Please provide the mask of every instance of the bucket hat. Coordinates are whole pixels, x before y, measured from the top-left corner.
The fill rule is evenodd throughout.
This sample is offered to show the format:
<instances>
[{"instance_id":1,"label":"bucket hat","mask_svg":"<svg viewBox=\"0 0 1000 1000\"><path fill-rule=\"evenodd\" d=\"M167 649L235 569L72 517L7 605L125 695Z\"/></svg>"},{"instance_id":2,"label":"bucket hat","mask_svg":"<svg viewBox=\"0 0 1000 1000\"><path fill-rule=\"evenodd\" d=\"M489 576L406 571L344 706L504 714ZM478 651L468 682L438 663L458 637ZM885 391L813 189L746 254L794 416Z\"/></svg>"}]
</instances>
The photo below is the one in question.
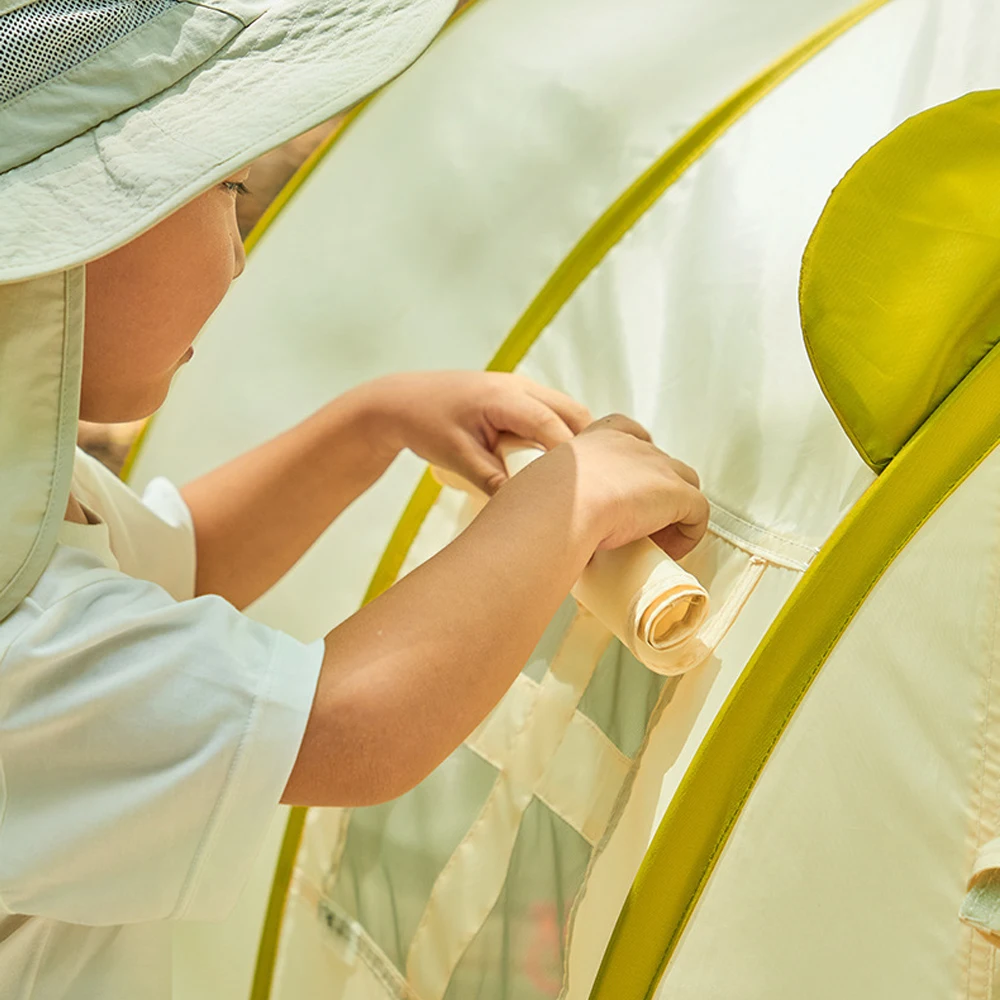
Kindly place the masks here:
<instances>
[{"instance_id":1,"label":"bucket hat","mask_svg":"<svg viewBox=\"0 0 1000 1000\"><path fill-rule=\"evenodd\" d=\"M453 11L453 0L0 0L0 620L24 598L49 562L68 498L79 403L86 263L122 245L265 152L358 102L402 71L422 53Z\"/></svg>"}]
</instances>

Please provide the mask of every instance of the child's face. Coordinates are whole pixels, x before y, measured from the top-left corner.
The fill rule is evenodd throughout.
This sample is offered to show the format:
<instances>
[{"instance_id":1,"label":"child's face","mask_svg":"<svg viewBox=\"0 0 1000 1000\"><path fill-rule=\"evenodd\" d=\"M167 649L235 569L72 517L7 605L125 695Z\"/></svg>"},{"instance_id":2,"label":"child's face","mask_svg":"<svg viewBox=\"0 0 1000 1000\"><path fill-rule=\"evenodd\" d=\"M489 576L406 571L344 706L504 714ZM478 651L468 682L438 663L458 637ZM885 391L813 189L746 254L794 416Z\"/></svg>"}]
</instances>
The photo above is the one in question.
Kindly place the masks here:
<instances>
[{"instance_id":1,"label":"child's face","mask_svg":"<svg viewBox=\"0 0 1000 1000\"><path fill-rule=\"evenodd\" d=\"M191 356L190 345L235 278L243 269L245 258L236 223L235 202L237 186L245 180L250 170L246 168L195 199L126 245L87 265L84 355L80 419L98 422L121 422L147 416L162 404L174 374Z\"/></svg>"}]
</instances>

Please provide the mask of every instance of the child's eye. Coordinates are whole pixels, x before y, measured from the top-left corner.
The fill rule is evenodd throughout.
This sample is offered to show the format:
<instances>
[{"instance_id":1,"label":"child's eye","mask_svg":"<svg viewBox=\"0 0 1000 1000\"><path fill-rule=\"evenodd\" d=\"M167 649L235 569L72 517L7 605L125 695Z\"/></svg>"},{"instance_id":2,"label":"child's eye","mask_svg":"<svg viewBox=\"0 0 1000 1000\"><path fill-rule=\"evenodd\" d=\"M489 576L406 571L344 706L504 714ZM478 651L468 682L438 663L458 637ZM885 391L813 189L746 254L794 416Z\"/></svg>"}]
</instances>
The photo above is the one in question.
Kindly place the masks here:
<instances>
[{"instance_id":1,"label":"child's eye","mask_svg":"<svg viewBox=\"0 0 1000 1000\"><path fill-rule=\"evenodd\" d=\"M222 185L226 190L239 196L250 194L250 189L242 182L223 181Z\"/></svg>"}]
</instances>

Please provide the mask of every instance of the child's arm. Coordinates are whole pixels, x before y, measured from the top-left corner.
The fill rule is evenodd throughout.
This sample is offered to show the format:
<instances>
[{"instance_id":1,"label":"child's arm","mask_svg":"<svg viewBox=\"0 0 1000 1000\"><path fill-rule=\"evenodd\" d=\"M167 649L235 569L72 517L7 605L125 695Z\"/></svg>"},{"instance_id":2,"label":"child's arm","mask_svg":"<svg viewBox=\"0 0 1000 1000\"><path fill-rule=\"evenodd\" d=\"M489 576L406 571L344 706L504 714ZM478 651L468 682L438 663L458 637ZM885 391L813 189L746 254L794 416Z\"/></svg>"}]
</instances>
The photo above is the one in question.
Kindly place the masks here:
<instances>
[{"instance_id":1,"label":"child's arm","mask_svg":"<svg viewBox=\"0 0 1000 1000\"><path fill-rule=\"evenodd\" d=\"M220 594L240 609L248 605L280 579L349 504L373 484L402 449L409 448L426 460L460 473L492 494L506 476L493 450L499 433L508 431L551 448L570 438L590 421L586 409L562 394L515 375L461 372L396 375L363 385L339 397L301 424L186 486L182 492L194 519L197 549L196 594Z\"/></svg>"},{"instance_id":2,"label":"child's arm","mask_svg":"<svg viewBox=\"0 0 1000 1000\"><path fill-rule=\"evenodd\" d=\"M691 470L654 448L641 428L622 417L608 418L539 459L504 487L461 537L328 635L320 681L303 742L284 795L284 802L315 805L371 804L400 795L424 777L481 721L510 685L593 552L667 529L660 539L671 554L679 558L699 540L707 525L708 505Z\"/></svg>"}]
</instances>

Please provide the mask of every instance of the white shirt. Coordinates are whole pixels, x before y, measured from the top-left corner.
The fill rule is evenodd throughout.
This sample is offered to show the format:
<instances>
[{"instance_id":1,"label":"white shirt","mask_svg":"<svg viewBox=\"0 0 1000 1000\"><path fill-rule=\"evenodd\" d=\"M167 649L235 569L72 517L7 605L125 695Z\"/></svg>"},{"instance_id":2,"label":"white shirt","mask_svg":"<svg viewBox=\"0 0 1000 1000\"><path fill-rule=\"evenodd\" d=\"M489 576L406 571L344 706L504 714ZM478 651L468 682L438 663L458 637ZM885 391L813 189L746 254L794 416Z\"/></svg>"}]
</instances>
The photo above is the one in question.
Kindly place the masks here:
<instances>
[{"instance_id":1,"label":"white shirt","mask_svg":"<svg viewBox=\"0 0 1000 1000\"><path fill-rule=\"evenodd\" d=\"M189 513L177 490L163 479L152 483L141 500L98 463L80 453L75 465L73 494L101 524L63 524L55 556L32 592L0 626L0 997L11 1000L167 1000L171 995L170 919L220 917L233 906L292 769L311 706L323 653L322 643L307 646L245 617L219 597L194 598L194 535Z\"/></svg>"}]
</instances>

